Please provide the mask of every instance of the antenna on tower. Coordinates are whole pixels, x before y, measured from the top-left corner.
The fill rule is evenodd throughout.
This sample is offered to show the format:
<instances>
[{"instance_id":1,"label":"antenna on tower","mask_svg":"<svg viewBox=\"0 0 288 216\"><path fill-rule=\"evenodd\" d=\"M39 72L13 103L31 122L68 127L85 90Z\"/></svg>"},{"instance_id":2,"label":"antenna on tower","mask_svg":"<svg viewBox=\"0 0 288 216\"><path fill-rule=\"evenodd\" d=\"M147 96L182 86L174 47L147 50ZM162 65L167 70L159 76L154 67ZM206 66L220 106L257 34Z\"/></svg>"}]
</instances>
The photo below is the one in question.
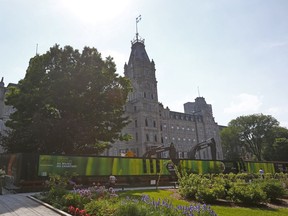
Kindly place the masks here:
<instances>
[{"instance_id":1,"label":"antenna on tower","mask_svg":"<svg viewBox=\"0 0 288 216\"><path fill-rule=\"evenodd\" d=\"M197 87L198 93L198 97L200 97L200 93L199 86Z\"/></svg>"},{"instance_id":2,"label":"antenna on tower","mask_svg":"<svg viewBox=\"0 0 288 216\"><path fill-rule=\"evenodd\" d=\"M136 39L138 42L138 34L139 36L138 29L138 23L141 19L141 15L139 15L136 19Z\"/></svg>"},{"instance_id":3,"label":"antenna on tower","mask_svg":"<svg viewBox=\"0 0 288 216\"><path fill-rule=\"evenodd\" d=\"M36 45L36 55L38 55L38 42Z\"/></svg>"}]
</instances>

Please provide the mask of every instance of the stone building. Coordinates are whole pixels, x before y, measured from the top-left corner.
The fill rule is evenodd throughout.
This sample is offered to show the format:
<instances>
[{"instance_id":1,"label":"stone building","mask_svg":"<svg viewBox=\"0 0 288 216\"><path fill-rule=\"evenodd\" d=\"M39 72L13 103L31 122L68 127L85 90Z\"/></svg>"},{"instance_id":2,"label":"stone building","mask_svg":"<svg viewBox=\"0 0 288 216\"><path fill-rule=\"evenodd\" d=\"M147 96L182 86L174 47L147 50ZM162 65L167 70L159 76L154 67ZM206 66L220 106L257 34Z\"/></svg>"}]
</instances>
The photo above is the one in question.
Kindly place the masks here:
<instances>
[{"instance_id":1,"label":"stone building","mask_svg":"<svg viewBox=\"0 0 288 216\"><path fill-rule=\"evenodd\" d=\"M118 156L123 155L128 152L132 152L137 156L141 156L152 148L163 146L168 147L172 142L176 149L178 158L189 158L189 153L193 146L210 138L214 138L216 145L216 155L217 159L223 159L223 155L219 135L219 127L214 119L211 105L206 103L204 97L197 97L194 102L189 102L184 104L184 113L170 111L169 107L165 108L158 100L158 95L155 64L153 60L150 61L144 45L144 39L140 38L137 32L136 37L132 42L131 52L128 63L125 63L124 70L125 77L129 78L134 91L130 93L125 108L126 115L130 117L131 122L127 127L123 129L123 133L130 134L133 138L129 141L118 142L112 145L107 154L111 156ZM198 151L196 158L201 159L212 159L210 147ZM168 152L161 152L161 157L168 157Z\"/></svg>"},{"instance_id":2,"label":"stone building","mask_svg":"<svg viewBox=\"0 0 288 216\"><path fill-rule=\"evenodd\" d=\"M189 102L184 104L184 113L172 111L167 107L165 108L158 100L158 95L155 64L153 60L150 60L145 49L144 41L137 33L135 38L132 42L131 52L128 63L124 67L124 73L125 77L129 78L134 91L129 94L125 108L125 112L131 121L129 125L123 129L123 133L130 134L133 138L129 141L121 141L113 144L111 148L105 154L112 156L120 156L128 152L132 152L137 156L141 157L146 152L153 148L162 146L167 148L171 143L175 146L178 158L190 158L189 153L195 145L213 137L216 143L216 159L223 159L223 155L219 135L219 127L214 119L211 105L206 103L204 97L197 97L194 102ZM11 106L6 106L4 102L5 93L7 90L2 79L0 83L0 132L5 134L5 123L9 118L10 113L14 111ZM211 159L211 149L208 147L198 152L195 158L202 159ZM164 158L168 157L168 152L162 152L159 156Z\"/></svg>"}]
</instances>

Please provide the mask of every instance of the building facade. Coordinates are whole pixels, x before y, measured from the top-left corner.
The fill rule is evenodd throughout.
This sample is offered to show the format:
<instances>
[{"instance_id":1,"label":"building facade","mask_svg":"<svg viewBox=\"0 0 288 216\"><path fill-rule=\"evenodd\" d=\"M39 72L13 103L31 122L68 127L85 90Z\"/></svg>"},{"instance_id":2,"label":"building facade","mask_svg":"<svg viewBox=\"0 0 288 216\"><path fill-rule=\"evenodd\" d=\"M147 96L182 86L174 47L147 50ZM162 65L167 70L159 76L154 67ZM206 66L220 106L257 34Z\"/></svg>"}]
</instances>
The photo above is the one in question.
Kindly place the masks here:
<instances>
[{"instance_id":1,"label":"building facade","mask_svg":"<svg viewBox=\"0 0 288 216\"><path fill-rule=\"evenodd\" d=\"M111 156L120 156L130 152L139 157L143 156L149 150L156 147L169 147L172 143L176 149L177 158L190 158L191 149L200 143L213 137L216 143L216 159L223 159L223 156L218 126L214 119L211 105L206 103L204 97L197 97L194 102L188 102L184 104L184 113L171 111L168 107L164 108L163 104L159 103L157 85L155 64L153 60L150 60L145 48L144 40L137 33L135 38L132 42L131 52L128 62L124 67L124 76L130 79L133 88L133 92L129 93L125 109L125 113L130 119L130 124L123 129L122 133L132 135L131 141L119 141L113 144L111 148L104 154ZM0 131L2 134L6 131L5 123L9 118L10 114L14 111L13 107L4 105L5 93L7 90L2 79L0 83ZM212 159L211 151L210 147L201 150L195 155L197 159ZM159 156L165 158L169 157L168 152L162 152ZM0 146L0 153L3 152Z\"/></svg>"},{"instance_id":2,"label":"building facade","mask_svg":"<svg viewBox=\"0 0 288 216\"><path fill-rule=\"evenodd\" d=\"M144 40L136 34L136 38L132 42L131 52L128 63L125 63L124 70L125 77L129 78L133 87L133 91L129 94L125 109L126 116L129 116L131 123L121 131L125 134L130 134L133 138L129 141L121 141L114 143L107 153L109 156L118 156L123 155L128 152L132 152L137 156L141 157L152 148L163 146L168 147L171 143L175 146L178 158L189 158L189 152L197 144L213 137L216 143L216 159L223 159L223 155L221 145L219 133L219 127L214 119L211 105L206 103L204 97L197 97L194 102L189 102L184 104L184 113L171 111L168 107L166 109L158 100L158 95L155 64L153 60L150 61L145 48ZM198 152L195 158L202 159L212 159L210 146ZM160 156L165 158L168 157L168 152L162 152Z\"/></svg>"}]
</instances>

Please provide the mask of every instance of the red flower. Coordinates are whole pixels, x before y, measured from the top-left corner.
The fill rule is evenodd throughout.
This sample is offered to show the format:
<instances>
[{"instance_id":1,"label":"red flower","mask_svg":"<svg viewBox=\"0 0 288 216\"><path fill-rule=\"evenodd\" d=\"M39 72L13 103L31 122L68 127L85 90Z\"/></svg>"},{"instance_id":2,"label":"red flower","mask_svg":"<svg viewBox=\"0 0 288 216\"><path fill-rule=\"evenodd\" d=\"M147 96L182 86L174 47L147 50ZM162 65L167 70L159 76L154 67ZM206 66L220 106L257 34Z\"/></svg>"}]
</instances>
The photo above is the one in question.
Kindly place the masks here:
<instances>
[{"instance_id":1,"label":"red flower","mask_svg":"<svg viewBox=\"0 0 288 216\"><path fill-rule=\"evenodd\" d=\"M71 206L69 206L68 211L70 213L74 214L75 212L75 207Z\"/></svg>"}]
</instances>

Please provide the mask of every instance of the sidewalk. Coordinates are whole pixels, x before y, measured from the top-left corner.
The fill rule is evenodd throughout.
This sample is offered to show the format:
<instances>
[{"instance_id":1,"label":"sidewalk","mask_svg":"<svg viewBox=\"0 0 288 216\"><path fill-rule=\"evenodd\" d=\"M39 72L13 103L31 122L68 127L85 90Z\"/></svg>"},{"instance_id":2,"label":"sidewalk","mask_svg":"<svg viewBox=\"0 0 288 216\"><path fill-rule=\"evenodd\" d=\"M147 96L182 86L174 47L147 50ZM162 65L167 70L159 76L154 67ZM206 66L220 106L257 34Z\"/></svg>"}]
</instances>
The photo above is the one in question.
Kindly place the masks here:
<instances>
[{"instance_id":1,"label":"sidewalk","mask_svg":"<svg viewBox=\"0 0 288 216\"><path fill-rule=\"evenodd\" d=\"M63 212L57 212L36 201L28 197L33 194L30 193L20 193L18 194L12 194L0 195L0 215L3 216L54 216L65 215L61 213Z\"/></svg>"}]
</instances>

